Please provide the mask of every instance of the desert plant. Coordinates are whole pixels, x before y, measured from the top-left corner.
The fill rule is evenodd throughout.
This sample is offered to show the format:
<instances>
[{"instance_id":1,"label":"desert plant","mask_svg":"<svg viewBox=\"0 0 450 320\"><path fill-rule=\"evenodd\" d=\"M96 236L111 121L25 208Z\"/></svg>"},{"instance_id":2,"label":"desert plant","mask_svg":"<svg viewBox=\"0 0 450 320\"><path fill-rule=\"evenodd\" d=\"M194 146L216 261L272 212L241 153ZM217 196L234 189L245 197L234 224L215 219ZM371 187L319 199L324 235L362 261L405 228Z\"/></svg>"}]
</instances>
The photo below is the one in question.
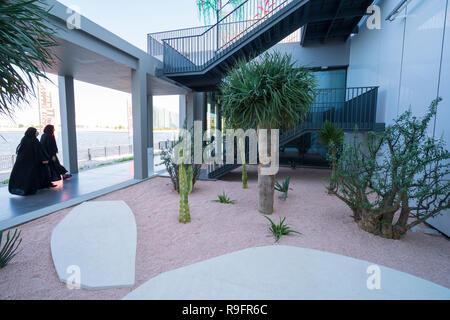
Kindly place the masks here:
<instances>
[{"instance_id":1,"label":"desert plant","mask_svg":"<svg viewBox=\"0 0 450 320\"><path fill-rule=\"evenodd\" d=\"M288 235L292 233L301 234L301 233L291 229L290 228L286 223L286 216L282 219L280 216L280 220L279 224L274 223L269 217L265 216L266 219L270 222L270 226L269 229L273 235L275 239L275 242L278 243L280 239L283 235Z\"/></svg>"},{"instance_id":2,"label":"desert plant","mask_svg":"<svg viewBox=\"0 0 450 320\"><path fill-rule=\"evenodd\" d=\"M275 186L275 190L276 190L282 193L283 194L279 197L283 200L285 200L287 199L289 190L293 190L291 189L290 188L290 176L288 176L281 184L277 181L276 180Z\"/></svg>"},{"instance_id":3,"label":"desert plant","mask_svg":"<svg viewBox=\"0 0 450 320\"><path fill-rule=\"evenodd\" d=\"M296 169L297 165L296 161L295 160L291 160L289 163L290 168L294 170Z\"/></svg>"},{"instance_id":4,"label":"desert plant","mask_svg":"<svg viewBox=\"0 0 450 320\"><path fill-rule=\"evenodd\" d=\"M338 149L339 149L344 140L344 132L338 127L327 120L326 120L322 129L318 134L319 140L322 144L326 145L329 149L329 159L331 163L331 168L332 170L330 184L328 189L330 193L335 189L334 180L336 165Z\"/></svg>"},{"instance_id":5,"label":"desert plant","mask_svg":"<svg viewBox=\"0 0 450 320\"><path fill-rule=\"evenodd\" d=\"M2 248L3 232L4 231L0 231L0 269L4 268L16 255L18 247L19 247L22 241L20 237L21 231L15 230L12 236L11 237L10 231L8 231L5 244L4 244Z\"/></svg>"},{"instance_id":6,"label":"desert plant","mask_svg":"<svg viewBox=\"0 0 450 320\"><path fill-rule=\"evenodd\" d=\"M161 164L164 164L168 173L170 177L175 191L180 192L180 187L179 166L176 162L174 153L178 145L183 142L183 138L181 135L174 144L170 148L161 151L161 155L160 155L162 162ZM192 182L192 187L190 192L191 194L192 190L200 175L201 169L201 164L194 164L194 144L192 140L191 147L191 164L184 164L187 173L192 172L192 180L188 180ZM184 129L186 129L187 125L185 120ZM193 139L193 133L190 138ZM191 128L191 133L194 131Z\"/></svg>"},{"instance_id":7,"label":"desert plant","mask_svg":"<svg viewBox=\"0 0 450 320\"><path fill-rule=\"evenodd\" d=\"M13 111L12 107L27 101L29 95L35 93L35 88L39 78L48 78L43 70L45 67L49 67L53 64L55 57L50 48L54 47L58 44L53 38L55 31L49 23L50 19L49 9L45 9L46 2L42 0L4 0L0 2L0 41L1 45L0 56L0 113L11 114Z\"/></svg>"},{"instance_id":8,"label":"desert plant","mask_svg":"<svg viewBox=\"0 0 450 320\"><path fill-rule=\"evenodd\" d=\"M224 190L223 194L218 196L218 200L214 200L214 202L216 202L224 204L235 204L235 200L231 200L226 194Z\"/></svg>"},{"instance_id":9,"label":"desert plant","mask_svg":"<svg viewBox=\"0 0 450 320\"><path fill-rule=\"evenodd\" d=\"M182 223L187 223L191 222L189 203L188 199L190 194L192 190L192 166L189 166L187 170L185 165L181 164L178 167L179 173L179 177L180 189L179 193L180 197L179 220Z\"/></svg>"},{"instance_id":10,"label":"desert plant","mask_svg":"<svg viewBox=\"0 0 450 320\"><path fill-rule=\"evenodd\" d=\"M242 60L238 61L235 68L230 71L222 82L220 89L221 93L222 113L227 123L227 127L240 128L266 129L268 133L268 142L267 155L269 159L272 155L271 142L271 129L294 128L300 124L309 110L315 96L316 81L310 70L302 67L295 67L291 56L277 53L267 53L262 56L249 62ZM265 167L270 167L272 163L263 164L259 164L258 171L258 183L259 195L258 210L262 213L270 215L273 211L275 175L262 175L261 170ZM259 146L260 152L264 152L265 148Z\"/></svg>"},{"instance_id":11,"label":"desert plant","mask_svg":"<svg viewBox=\"0 0 450 320\"><path fill-rule=\"evenodd\" d=\"M369 133L366 147L357 140L345 147L340 158L337 163L334 181L336 188L334 194L348 205L353 212L355 220L363 230L390 239L400 239L412 228L450 208L450 184L448 178L450 174L450 152L446 150L444 140L427 136L427 129L430 121L436 116L437 106L441 99L436 99L431 105L426 115L420 119L413 116L410 110L401 115L381 134Z\"/></svg>"}]
</instances>

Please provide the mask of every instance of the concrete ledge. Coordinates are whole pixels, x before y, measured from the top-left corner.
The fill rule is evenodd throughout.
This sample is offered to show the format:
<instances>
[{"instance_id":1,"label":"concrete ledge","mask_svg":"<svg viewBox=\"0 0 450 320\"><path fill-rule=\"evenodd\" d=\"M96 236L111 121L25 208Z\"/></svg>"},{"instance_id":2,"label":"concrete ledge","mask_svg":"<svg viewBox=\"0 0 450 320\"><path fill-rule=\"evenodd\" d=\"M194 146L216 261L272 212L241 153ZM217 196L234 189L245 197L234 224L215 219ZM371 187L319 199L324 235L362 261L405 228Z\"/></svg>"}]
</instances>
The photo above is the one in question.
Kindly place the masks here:
<instances>
[{"instance_id":1,"label":"concrete ledge","mask_svg":"<svg viewBox=\"0 0 450 320\"><path fill-rule=\"evenodd\" d=\"M0 230L7 230L40 218L51 214L60 210L65 209L96 198L112 192L117 191L142 182L147 180L129 180L122 183L112 186L104 188L94 192L88 193L79 197L72 199L38 210L9 219L4 221L0 221ZM150 179L155 177L153 175Z\"/></svg>"},{"instance_id":2,"label":"concrete ledge","mask_svg":"<svg viewBox=\"0 0 450 320\"><path fill-rule=\"evenodd\" d=\"M139 287L124 298L126 300L281 300L308 300L325 299L352 300L405 299L409 300L420 299L450 299L450 290L436 284L396 270L382 266L376 266L369 262L316 250L287 246L271 246L254 248L232 253L161 274ZM368 289L368 283L373 284L371 277L375 269L379 271L380 289Z\"/></svg>"},{"instance_id":3,"label":"concrete ledge","mask_svg":"<svg viewBox=\"0 0 450 320\"><path fill-rule=\"evenodd\" d=\"M137 234L135 218L131 210L124 201L95 201L83 203L75 208L54 228L51 239L51 250L54 263L58 276L62 282L92 290L98 290L112 288L133 287L135 283L135 269Z\"/></svg>"}]
</instances>

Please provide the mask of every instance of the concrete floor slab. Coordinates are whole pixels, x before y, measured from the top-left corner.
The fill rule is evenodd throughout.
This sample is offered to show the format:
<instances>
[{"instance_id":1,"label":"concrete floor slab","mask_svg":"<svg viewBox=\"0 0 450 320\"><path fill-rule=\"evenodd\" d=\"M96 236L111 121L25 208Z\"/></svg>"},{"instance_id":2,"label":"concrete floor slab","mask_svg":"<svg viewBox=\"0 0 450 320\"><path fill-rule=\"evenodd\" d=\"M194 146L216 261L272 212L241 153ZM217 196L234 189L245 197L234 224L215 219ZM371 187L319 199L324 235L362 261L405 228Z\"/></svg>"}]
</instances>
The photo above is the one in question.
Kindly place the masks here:
<instances>
[{"instance_id":1,"label":"concrete floor slab","mask_svg":"<svg viewBox=\"0 0 450 320\"><path fill-rule=\"evenodd\" d=\"M36 195L24 197L12 195L8 192L7 186L0 188L0 203L2 203L0 210L0 230L5 230L44 216L65 208L67 208L100 196L132 185L141 181L134 179L133 161L105 166L92 169L86 170L74 175L72 179L65 181L55 182L59 187L52 189L40 190ZM152 176L160 174L166 170L158 162L153 171L148 171Z\"/></svg>"},{"instance_id":2,"label":"concrete floor slab","mask_svg":"<svg viewBox=\"0 0 450 320\"><path fill-rule=\"evenodd\" d=\"M450 299L450 290L436 284L396 270L381 266L374 266L372 263L340 255L309 249L287 246L270 246L253 248L229 254L164 273L152 279L126 296L125 300L168 300L172 299L193 300L214 299L212 300L281 299L293 300L302 299L374 299ZM374 284L379 271L380 289L369 290Z\"/></svg>"},{"instance_id":3,"label":"concrete floor slab","mask_svg":"<svg viewBox=\"0 0 450 320\"><path fill-rule=\"evenodd\" d=\"M133 287L135 282L135 269L137 234L135 218L131 210L124 201L96 201L94 202L86 202L76 207L57 225L52 234L51 241L51 250L54 263L58 276L62 282L92 290L126 287Z\"/></svg>"}]
</instances>

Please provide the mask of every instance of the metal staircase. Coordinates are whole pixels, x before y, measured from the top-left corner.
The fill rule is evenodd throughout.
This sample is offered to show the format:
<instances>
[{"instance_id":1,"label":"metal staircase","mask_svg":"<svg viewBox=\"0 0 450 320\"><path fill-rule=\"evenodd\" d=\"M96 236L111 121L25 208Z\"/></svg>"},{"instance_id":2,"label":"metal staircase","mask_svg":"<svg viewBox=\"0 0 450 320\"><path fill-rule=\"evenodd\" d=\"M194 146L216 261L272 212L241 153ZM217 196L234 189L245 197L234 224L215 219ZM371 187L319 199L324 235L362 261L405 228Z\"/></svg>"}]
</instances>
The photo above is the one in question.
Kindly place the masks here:
<instances>
[{"instance_id":1,"label":"metal staircase","mask_svg":"<svg viewBox=\"0 0 450 320\"><path fill-rule=\"evenodd\" d=\"M319 41L339 40L345 41L355 30L359 21L366 14L367 8L374 0L246 0L236 7L230 5L233 1L229 1L219 9L218 14L219 20L213 26L179 30L149 35L149 53L159 57L164 61L163 75L196 91L207 91L214 90L228 70L233 67L238 58L248 58L257 56L297 30L302 27L302 46Z\"/></svg>"},{"instance_id":2,"label":"metal staircase","mask_svg":"<svg viewBox=\"0 0 450 320\"><path fill-rule=\"evenodd\" d=\"M279 145L281 147L309 132L317 132L321 130L325 121L329 121L346 132L352 132L357 128L359 132L380 131L384 131L384 124L376 123L376 115L378 91L378 87L357 87L359 88L335 89L322 89L318 90L315 100L308 113L301 124L292 130L280 132ZM217 179L240 166L235 158L235 163L216 166L213 165L208 168L207 175L209 179ZM224 145L226 149L226 141Z\"/></svg>"}]
</instances>

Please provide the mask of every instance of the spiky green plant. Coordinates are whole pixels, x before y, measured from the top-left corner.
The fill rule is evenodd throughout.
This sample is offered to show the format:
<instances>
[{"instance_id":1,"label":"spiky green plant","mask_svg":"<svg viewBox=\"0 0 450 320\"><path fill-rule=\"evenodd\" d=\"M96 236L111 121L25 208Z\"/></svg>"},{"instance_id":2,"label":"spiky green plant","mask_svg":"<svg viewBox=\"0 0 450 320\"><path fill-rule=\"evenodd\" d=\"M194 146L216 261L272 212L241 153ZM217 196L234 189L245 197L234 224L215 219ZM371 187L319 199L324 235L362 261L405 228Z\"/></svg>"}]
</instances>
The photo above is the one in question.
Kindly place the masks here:
<instances>
[{"instance_id":1,"label":"spiky green plant","mask_svg":"<svg viewBox=\"0 0 450 320\"><path fill-rule=\"evenodd\" d=\"M2 248L3 232L4 231L0 231L0 269L4 268L16 255L17 254L17 250L23 240L20 237L21 231L20 231L16 229L11 237L10 231L8 231L5 244L4 244Z\"/></svg>"},{"instance_id":2,"label":"spiky green plant","mask_svg":"<svg viewBox=\"0 0 450 320\"><path fill-rule=\"evenodd\" d=\"M49 9L45 8L46 4L44 0L1 0L0 6L0 113L11 115L15 107L28 102L28 95L33 95L39 78L48 78L42 70L46 67L50 67L56 58L50 49L58 45L54 38L56 28L49 26L50 16Z\"/></svg>"},{"instance_id":3,"label":"spiky green plant","mask_svg":"<svg viewBox=\"0 0 450 320\"><path fill-rule=\"evenodd\" d=\"M296 161L295 160L291 160L289 163L290 168L294 170L296 169L297 165Z\"/></svg>"},{"instance_id":4,"label":"spiky green plant","mask_svg":"<svg viewBox=\"0 0 450 320\"><path fill-rule=\"evenodd\" d=\"M292 129L300 124L308 112L315 97L316 80L311 71L303 67L296 67L290 55L284 55L276 52L264 54L260 57L249 62L244 60L238 61L235 68L230 71L220 86L223 117L227 120L227 127L238 128L268 129L268 137L272 136L270 129ZM273 213L274 183L275 179L273 175L267 176L261 175L258 169L259 204L258 208L261 213L268 214ZM272 142L268 138L268 144ZM263 168L260 163L259 169Z\"/></svg>"},{"instance_id":5,"label":"spiky green plant","mask_svg":"<svg viewBox=\"0 0 450 320\"><path fill-rule=\"evenodd\" d=\"M301 234L301 233L291 229L290 228L286 223L286 216L282 219L280 216L280 220L279 224L274 223L269 217L265 216L264 217L270 222L270 226L269 229L273 235L275 239L275 243L278 243L280 239L283 235L288 235L292 233Z\"/></svg>"},{"instance_id":6,"label":"spiky green plant","mask_svg":"<svg viewBox=\"0 0 450 320\"><path fill-rule=\"evenodd\" d=\"M326 120L322 129L318 134L319 140L323 144L330 148L329 149L331 166L332 169L331 180L329 188L329 192L335 191L335 185L333 181L335 180L335 175L337 160L337 155L338 149L344 140L344 134L343 130L338 127L330 122L331 121Z\"/></svg>"},{"instance_id":7,"label":"spiky green plant","mask_svg":"<svg viewBox=\"0 0 450 320\"><path fill-rule=\"evenodd\" d=\"M282 193L281 197L280 198L284 200L286 200L287 199L289 190L293 190L291 189L290 188L290 176L288 176L281 184L277 181L276 180L275 186L275 190L276 190Z\"/></svg>"},{"instance_id":8,"label":"spiky green plant","mask_svg":"<svg viewBox=\"0 0 450 320\"><path fill-rule=\"evenodd\" d=\"M231 200L226 194L224 190L223 194L218 196L218 200L214 200L214 202L216 202L224 204L235 204L235 200Z\"/></svg>"},{"instance_id":9,"label":"spiky green plant","mask_svg":"<svg viewBox=\"0 0 450 320\"><path fill-rule=\"evenodd\" d=\"M188 199L189 197L189 186L193 184L189 183L188 176L185 165L181 164L178 168L179 172L180 193L180 199L179 220L180 222L185 224L191 222L189 203Z\"/></svg>"}]
</instances>

